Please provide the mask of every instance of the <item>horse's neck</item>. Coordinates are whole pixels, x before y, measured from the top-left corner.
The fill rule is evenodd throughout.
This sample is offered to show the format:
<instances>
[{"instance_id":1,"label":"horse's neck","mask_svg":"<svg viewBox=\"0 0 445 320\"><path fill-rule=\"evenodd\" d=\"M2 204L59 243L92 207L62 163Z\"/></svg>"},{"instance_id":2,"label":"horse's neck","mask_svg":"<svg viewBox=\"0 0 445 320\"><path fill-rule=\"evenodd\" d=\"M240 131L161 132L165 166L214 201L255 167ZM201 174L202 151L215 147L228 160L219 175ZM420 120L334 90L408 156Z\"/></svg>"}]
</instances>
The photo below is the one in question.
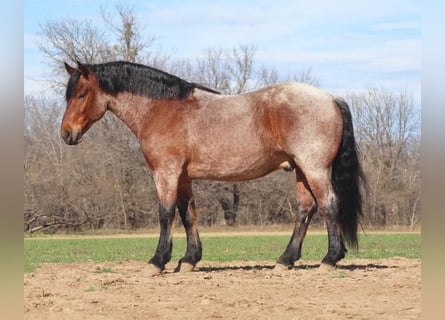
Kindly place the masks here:
<instances>
[{"instance_id":1,"label":"horse's neck","mask_svg":"<svg viewBox=\"0 0 445 320\"><path fill-rule=\"evenodd\" d=\"M137 137L142 129L143 119L147 118L145 117L150 108L149 100L147 98L138 96L128 93L121 93L116 96L112 97L108 105L109 110L114 114L128 126Z\"/></svg>"}]
</instances>

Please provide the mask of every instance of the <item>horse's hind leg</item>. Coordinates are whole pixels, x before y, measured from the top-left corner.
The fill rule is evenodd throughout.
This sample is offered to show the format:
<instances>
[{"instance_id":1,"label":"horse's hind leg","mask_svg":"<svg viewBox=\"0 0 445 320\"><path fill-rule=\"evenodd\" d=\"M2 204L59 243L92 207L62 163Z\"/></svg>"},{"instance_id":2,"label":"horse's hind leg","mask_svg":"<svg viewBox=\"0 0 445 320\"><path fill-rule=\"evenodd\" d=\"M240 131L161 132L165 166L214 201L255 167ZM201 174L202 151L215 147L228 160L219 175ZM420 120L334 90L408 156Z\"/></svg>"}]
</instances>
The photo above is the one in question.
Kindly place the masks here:
<instances>
[{"instance_id":1,"label":"horse's hind leg","mask_svg":"<svg viewBox=\"0 0 445 320\"><path fill-rule=\"evenodd\" d=\"M192 191L192 184L190 180L184 179L186 181L181 181L179 185L177 205L186 233L187 241L187 248L185 256L180 260L178 265L175 270L178 272L190 271L195 267L196 263L200 261L202 256L202 247L198 231L196 227L197 217L195 210L195 206Z\"/></svg>"},{"instance_id":2,"label":"horse's hind leg","mask_svg":"<svg viewBox=\"0 0 445 320\"><path fill-rule=\"evenodd\" d=\"M337 203L337 199L331 181L331 170L315 170L313 171L307 171L306 175L308 183L318 204L318 211L320 215L326 218L329 245L327 254L322 261L323 264L333 266L345 256L346 250L341 233L341 228Z\"/></svg>"},{"instance_id":3,"label":"horse's hind leg","mask_svg":"<svg viewBox=\"0 0 445 320\"><path fill-rule=\"evenodd\" d=\"M306 234L309 225L313 215L317 210L317 205L306 179L301 171L297 166L296 170L297 180L296 190L297 210L297 217L293 233L285 252L277 259L277 267L280 265L288 268L292 268L294 264L301 256L301 252L302 244Z\"/></svg>"},{"instance_id":4,"label":"horse's hind leg","mask_svg":"<svg viewBox=\"0 0 445 320\"><path fill-rule=\"evenodd\" d=\"M345 247L343 238L341 232L341 227L339 221L339 214L337 204L332 198L326 209L326 220L328 235L328 239L329 245L327 254L322 261L323 264L331 266L335 266L338 261L342 259L347 251Z\"/></svg>"}]
</instances>

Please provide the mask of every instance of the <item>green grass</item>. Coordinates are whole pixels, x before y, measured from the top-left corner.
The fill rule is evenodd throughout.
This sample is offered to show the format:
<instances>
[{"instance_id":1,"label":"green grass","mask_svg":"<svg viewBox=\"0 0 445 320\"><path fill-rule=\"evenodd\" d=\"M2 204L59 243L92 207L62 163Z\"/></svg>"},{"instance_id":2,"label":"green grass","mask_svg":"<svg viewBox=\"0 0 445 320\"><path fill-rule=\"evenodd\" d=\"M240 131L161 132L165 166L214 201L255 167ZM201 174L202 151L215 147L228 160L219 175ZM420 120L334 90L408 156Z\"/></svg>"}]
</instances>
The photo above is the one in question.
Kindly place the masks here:
<instances>
[{"instance_id":1,"label":"green grass","mask_svg":"<svg viewBox=\"0 0 445 320\"><path fill-rule=\"evenodd\" d=\"M36 239L24 238L24 272L32 272L42 263L55 263L121 261L128 259L147 261L156 250L157 238L113 238L79 239L58 239L48 238ZM290 236L244 236L202 237L203 251L203 261L275 261L284 250L290 238ZM385 234L373 233L360 236L360 247L359 251L349 250L346 259L356 258L379 259L397 256L409 258L420 258L420 233L391 233ZM328 244L326 235L308 235L303 245L302 260L321 260L326 253ZM174 239L174 245L172 257L172 261L178 261L184 254L186 245L185 238L179 237ZM104 269L97 272L112 272L112 270Z\"/></svg>"}]
</instances>

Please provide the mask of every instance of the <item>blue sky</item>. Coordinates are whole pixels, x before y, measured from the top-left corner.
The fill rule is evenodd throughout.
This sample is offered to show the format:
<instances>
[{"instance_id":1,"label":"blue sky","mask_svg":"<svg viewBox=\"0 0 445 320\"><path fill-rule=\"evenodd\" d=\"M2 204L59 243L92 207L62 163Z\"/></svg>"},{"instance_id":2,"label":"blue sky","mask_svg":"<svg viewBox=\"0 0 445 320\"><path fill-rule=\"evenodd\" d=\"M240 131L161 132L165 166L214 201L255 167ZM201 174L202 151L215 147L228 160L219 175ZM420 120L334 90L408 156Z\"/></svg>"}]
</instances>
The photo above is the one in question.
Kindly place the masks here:
<instances>
[{"instance_id":1,"label":"blue sky","mask_svg":"<svg viewBox=\"0 0 445 320\"><path fill-rule=\"evenodd\" d=\"M180 1L151 0L147 1L127 1L123 3L132 7L145 31L156 36L162 52L176 58L194 59L201 56L204 49L211 47L229 48L239 45L254 45L256 49L256 63L268 66L274 66L282 76L292 75L310 67L314 76L319 79L322 88L340 94L369 87L382 87L394 91L409 90L420 101L421 55L420 1L403 0L364 0L360 1L340 0L327 1L313 0L273 0L245 1L235 0L213 1L204 0ZM44 58L37 48L39 25L49 20L59 20L65 17L89 20L100 27L104 26L100 13L100 6L104 6L112 13L116 2L79 0L65 1L24 0L24 94L47 92L47 81L49 77Z\"/></svg>"}]
</instances>

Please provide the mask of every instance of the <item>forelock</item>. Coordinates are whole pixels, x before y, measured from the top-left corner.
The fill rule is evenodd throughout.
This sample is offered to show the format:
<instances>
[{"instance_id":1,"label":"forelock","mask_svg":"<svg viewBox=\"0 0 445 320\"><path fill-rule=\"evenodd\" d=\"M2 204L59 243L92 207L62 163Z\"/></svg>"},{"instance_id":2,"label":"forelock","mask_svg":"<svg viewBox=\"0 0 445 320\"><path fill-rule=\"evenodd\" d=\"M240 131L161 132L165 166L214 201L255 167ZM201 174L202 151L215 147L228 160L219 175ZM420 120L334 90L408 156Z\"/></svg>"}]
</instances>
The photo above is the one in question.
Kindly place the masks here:
<instances>
[{"instance_id":1,"label":"forelock","mask_svg":"<svg viewBox=\"0 0 445 320\"><path fill-rule=\"evenodd\" d=\"M78 81L80 77L80 73L79 71L75 71L71 76L68 82L66 90L66 101L68 102L72 97L75 93Z\"/></svg>"}]
</instances>

